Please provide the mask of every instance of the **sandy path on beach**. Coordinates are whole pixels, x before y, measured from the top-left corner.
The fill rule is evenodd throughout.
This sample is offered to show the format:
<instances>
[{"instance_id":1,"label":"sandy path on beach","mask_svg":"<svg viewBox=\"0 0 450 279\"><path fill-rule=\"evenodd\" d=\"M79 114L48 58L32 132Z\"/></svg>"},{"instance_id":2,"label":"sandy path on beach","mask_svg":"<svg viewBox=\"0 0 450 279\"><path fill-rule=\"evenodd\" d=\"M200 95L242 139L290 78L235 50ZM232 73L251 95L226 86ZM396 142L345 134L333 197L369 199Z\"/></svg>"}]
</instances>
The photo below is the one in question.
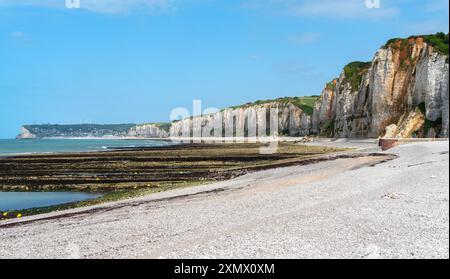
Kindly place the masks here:
<instances>
[{"instance_id":1,"label":"sandy path on beach","mask_svg":"<svg viewBox=\"0 0 450 279\"><path fill-rule=\"evenodd\" d=\"M256 258L378 258L421 258L426 257L449 258L449 165L448 142L412 143L397 147L387 152L397 154L399 158L369 167L383 157L367 157L329 161L303 166L295 166L252 173L235 179L214 184L160 193L140 198L93 207L91 211L81 209L33 217L21 220L33 222L15 224L10 221L0 223L0 258L18 257L33 258L41 257L52 258L78 257L85 258L225 258L229 257Z\"/></svg>"}]
</instances>

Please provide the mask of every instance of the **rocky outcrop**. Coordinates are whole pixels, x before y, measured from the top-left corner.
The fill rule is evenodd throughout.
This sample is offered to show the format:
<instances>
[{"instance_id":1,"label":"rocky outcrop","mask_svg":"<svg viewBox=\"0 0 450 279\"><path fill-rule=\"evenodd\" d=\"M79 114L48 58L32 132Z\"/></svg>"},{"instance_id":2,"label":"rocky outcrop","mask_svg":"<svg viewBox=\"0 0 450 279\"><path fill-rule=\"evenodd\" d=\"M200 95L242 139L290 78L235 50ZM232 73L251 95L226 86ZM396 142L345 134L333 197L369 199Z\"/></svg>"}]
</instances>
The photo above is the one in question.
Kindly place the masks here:
<instances>
[{"instance_id":1,"label":"rocky outcrop","mask_svg":"<svg viewBox=\"0 0 450 279\"><path fill-rule=\"evenodd\" d=\"M319 135L330 137L366 138L391 137L448 137L449 121L448 107L449 83L448 58L448 35L441 34L412 37L405 39L392 39L376 53L372 62L352 62L346 66L338 78L327 84L321 95L313 107L313 111L309 113L290 102L271 102L227 109L213 114L188 118L173 123L170 130L171 136L217 136L226 134L224 130L213 131L212 126L219 124L233 129L226 136L234 136L252 135L252 130L248 123L256 123L259 133L275 121L266 113L270 109L277 109L278 113L277 130L279 134L294 136Z\"/></svg>"},{"instance_id":2,"label":"rocky outcrop","mask_svg":"<svg viewBox=\"0 0 450 279\"><path fill-rule=\"evenodd\" d=\"M29 131L27 128L23 127L21 127L21 133L15 138L20 139L30 139L37 138L37 136Z\"/></svg>"},{"instance_id":3,"label":"rocky outcrop","mask_svg":"<svg viewBox=\"0 0 450 279\"><path fill-rule=\"evenodd\" d=\"M347 65L333 87L325 90L315 107L311 131L320 134L329 134L335 137L376 137L385 136L386 128L393 124L399 127L395 134L407 137L427 137L431 135L442 137L448 137L448 81L448 55L440 52L422 37L412 37L407 39L392 40L384 47L379 50L371 63L365 63L357 62ZM409 131L410 126L404 123L417 108L421 109L425 119L419 127L413 131ZM430 130L435 132L430 134Z\"/></svg>"},{"instance_id":4,"label":"rocky outcrop","mask_svg":"<svg viewBox=\"0 0 450 279\"><path fill-rule=\"evenodd\" d=\"M422 128L425 123L425 116L419 109L415 109L415 110L408 113L402 116L397 124L392 124L385 128L385 132L386 130L384 137L389 139L404 138L410 138ZM435 137L435 134L431 134L427 135L421 135L424 136L431 137Z\"/></svg>"}]
</instances>

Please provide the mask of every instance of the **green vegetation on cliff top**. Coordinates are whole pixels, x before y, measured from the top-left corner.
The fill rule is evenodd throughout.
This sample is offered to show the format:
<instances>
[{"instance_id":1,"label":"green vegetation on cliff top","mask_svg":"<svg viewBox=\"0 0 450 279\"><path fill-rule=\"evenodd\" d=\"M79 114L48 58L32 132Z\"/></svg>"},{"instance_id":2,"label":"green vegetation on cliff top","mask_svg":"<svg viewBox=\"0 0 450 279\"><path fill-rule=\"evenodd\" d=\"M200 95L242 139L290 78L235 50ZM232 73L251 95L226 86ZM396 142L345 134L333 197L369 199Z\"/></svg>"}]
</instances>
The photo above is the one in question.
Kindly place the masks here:
<instances>
[{"instance_id":1,"label":"green vegetation on cliff top","mask_svg":"<svg viewBox=\"0 0 450 279\"><path fill-rule=\"evenodd\" d=\"M162 122L158 123L153 123L154 125L163 130L168 131L170 130L171 124L170 122Z\"/></svg>"},{"instance_id":2,"label":"green vegetation on cliff top","mask_svg":"<svg viewBox=\"0 0 450 279\"><path fill-rule=\"evenodd\" d=\"M371 62L364 62L356 61L348 64L344 67L345 79L350 85L353 91L357 91L359 89L360 83L361 85L363 75L368 71L371 65Z\"/></svg>"},{"instance_id":3,"label":"green vegetation on cliff top","mask_svg":"<svg viewBox=\"0 0 450 279\"><path fill-rule=\"evenodd\" d=\"M326 89L329 90L334 91L336 87L337 79L333 79L333 80L327 83L326 85Z\"/></svg>"},{"instance_id":4,"label":"green vegetation on cliff top","mask_svg":"<svg viewBox=\"0 0 450 279\"><path fill-rule=\"evenodd\" d=\"M411 36L407 38L395 38L388 40L388 42L382 47L384 48L391 47L396 48L398 47L394 44L400 41L400 45L402 46L406 46L408 42L408 40L412 39L423 38L426 43L434 47L435 50L439 53L444 55L449 56L449 35L448 33L446 34L442 32L437 32L439 33L428 35L423 35Z\"/></svg>"},{"instance_id":5,"label":"green vegetation on cliff top","mask_svg":"<svg viewBox=\"0 0 450 279\"><path fill-rule=\"evenodd\" d=\"M258 100L254 102L250 102L242 105L230 107L232 109L245 108L253 106L263 105L264 104L276 102L278 103L287 104L289 103L303 110L303 112L307 114L308 115L312 115L316 101L318 100L320 96L312 95L314 96L298 97L283 97L275 99L263 100Z\"/></svg>"},{"instance_id":6,"label":"green vegetation on cliff top","mask_svg":"<svg viewBox=\"0 0 450 279\"><path fill-rule=\"evenodd\" d=\"M449 33L445 34L441 32L434 35L428 35L424 36L424 40L429 44L431 45L440 53L447 56L449 55Z\"/></svg>"}]
</instances>

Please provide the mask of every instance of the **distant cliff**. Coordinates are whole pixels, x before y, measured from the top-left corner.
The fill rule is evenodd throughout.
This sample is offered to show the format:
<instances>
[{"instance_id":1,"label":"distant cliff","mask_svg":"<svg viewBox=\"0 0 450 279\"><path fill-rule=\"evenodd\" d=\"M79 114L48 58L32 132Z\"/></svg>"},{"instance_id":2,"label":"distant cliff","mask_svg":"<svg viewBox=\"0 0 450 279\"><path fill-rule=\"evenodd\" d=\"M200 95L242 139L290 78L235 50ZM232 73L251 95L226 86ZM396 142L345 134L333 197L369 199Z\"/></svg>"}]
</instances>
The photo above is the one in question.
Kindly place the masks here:
<instances>
[{"instance_id":1,"label":"distant cliff","mask_svg":"<svg viewBox=\"0 0 450 279\"><path fill-rule=\"evenodd\" d=\"M102 125L96 124L62 125L53 125L49 124L43 125L24 125L21 130L21 133L16 137L20 139L41 138L86 138L91 137L95 138L110 137L119 137L124 138L128 137L147 138L161 138L168 137L168 132L170 124L157 123L155 124L144 124L140 125L132 124L118 124Z\"/></svg>"},{"instance_id":2,"label":"distant cliff","mask_svg":"<svg viewBox=\"0 0 450 279\"><path fill-rule=\"evenodd\" d=\"M305 97L281 98L273 100L259 101L225 109L216 113L193 117L173 122L170 128L170 135L173 137L188 137L192 136L197 137L230 137L235 136L239 137L256 136L257 130L259 136L270 134L269 128L277 126L272 132L276 132L280 135L291 136L305 136L311 134L311 118L315 103L318 97ZM222 129L213 129L218 126L222 127ZM248 126L253 124L253 128ZM272 109L273 113L269 114Z\"/></svg>"},{"instance_id":3,"label":"distant cliff","mask_svg":"<svg viewBox=\"0 0 450 279\"><path fill-rule=\"evenodd\" d=\"M170 123L152 123L148 124L142 124L133 126L129 131L128 130L127 136L132 137L155 138L165 138L169 137L169 135Z\"/></svg>"}]
</instances>

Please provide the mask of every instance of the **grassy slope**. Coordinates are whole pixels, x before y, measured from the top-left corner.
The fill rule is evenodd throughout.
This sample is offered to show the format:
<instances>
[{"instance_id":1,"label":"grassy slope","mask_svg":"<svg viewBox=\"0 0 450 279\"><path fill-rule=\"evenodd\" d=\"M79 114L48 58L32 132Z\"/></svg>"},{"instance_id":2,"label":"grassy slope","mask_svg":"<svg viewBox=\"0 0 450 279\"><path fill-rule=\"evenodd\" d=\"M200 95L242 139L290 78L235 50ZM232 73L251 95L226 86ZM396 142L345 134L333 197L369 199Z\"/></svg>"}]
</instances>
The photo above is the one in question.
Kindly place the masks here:
<instances>
[{"instance_id":1,"label":"grassy slope","mask_svg":"<svg viewBox=\"0 0 450 279\"><path fill-rule=\"evenodd\" d=\"M439 32L439 33L427 35L423 35L411 36L407 38L394 38L389 40L383 47L383 48L392 47L397 48L396 43L400 41L400 45L406 45L409 39L423 38L425 42L434 47L436 51L444 55L449 56L449 34L444 34L446 33Z\"/></svg>"},{"instance_id":2,"label":"grassy slope","mask_svg":"<svg viewBox=\"0 0 450 279\"><path fill-rule=\"evenodd\" d=\"M239 108L243 108L265 104L275 102L286 104L290 103L299 108L303 110L306 114L311 115L312 115L314 108L315 102L318 100L319 96L309 96L305 97L285 97L274 99L264 100L260 100L253 102L247 103L242 105L230 107L233 109Z\"/></svg>"},{"instance_id":3,"label":"grassy slope","mask_svg":"<svg viewBox=\"0 0 450 279\"><path fill-rule=\"evenodd\" d=\"M361 84L363 75L368 71L371 65L371 62L364 62L357 61L347 64L344 68L345 76L345 80L349 83L353 91L357 91L359 88Z\"/></svg>"}]
</instances>

